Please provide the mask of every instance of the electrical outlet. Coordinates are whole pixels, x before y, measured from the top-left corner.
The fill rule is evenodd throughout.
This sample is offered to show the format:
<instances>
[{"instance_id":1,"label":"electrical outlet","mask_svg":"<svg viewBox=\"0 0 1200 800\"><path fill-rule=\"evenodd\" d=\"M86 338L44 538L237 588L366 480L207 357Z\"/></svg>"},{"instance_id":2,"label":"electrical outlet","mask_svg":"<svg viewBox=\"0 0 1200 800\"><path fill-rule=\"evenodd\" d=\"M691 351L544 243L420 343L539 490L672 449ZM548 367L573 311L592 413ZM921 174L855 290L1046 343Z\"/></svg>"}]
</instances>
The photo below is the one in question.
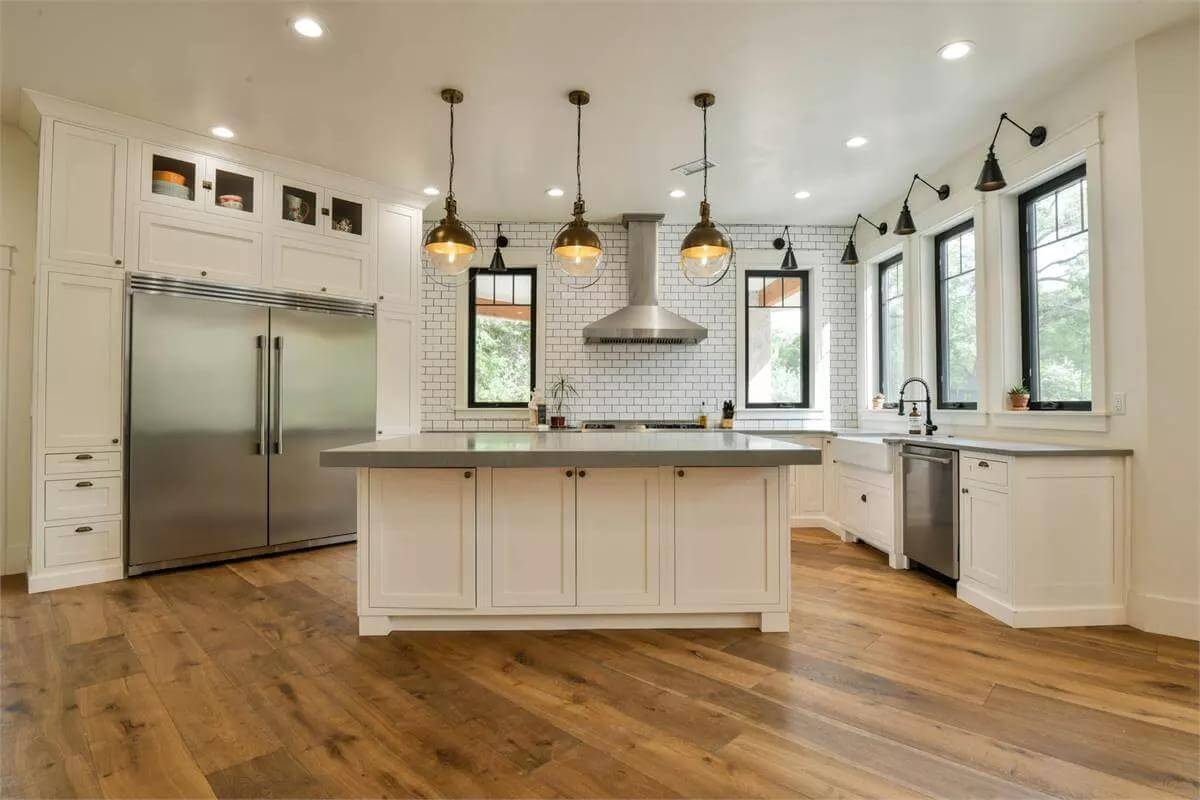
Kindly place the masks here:
<instances>
[{"instance_id":1,"label":"electrical outlet","mask_svg":"<svg viewBox=\"0 0 1200 800\"><path fill-rule=\"evenodd\" d=\"M1125 415L1127 410L1126 393L1122 392L1115 392L1113 395L1113 413L1116 415Z\"/></svg>"}]
</instances>

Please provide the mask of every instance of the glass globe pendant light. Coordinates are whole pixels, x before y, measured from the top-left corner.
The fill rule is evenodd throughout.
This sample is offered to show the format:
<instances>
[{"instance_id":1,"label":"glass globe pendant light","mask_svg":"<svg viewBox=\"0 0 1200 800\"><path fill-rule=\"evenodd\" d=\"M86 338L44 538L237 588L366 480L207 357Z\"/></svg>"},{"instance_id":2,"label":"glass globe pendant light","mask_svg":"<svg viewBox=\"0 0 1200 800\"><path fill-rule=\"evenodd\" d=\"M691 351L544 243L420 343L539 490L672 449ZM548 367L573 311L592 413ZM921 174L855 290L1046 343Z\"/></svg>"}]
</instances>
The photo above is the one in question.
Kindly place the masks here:
<instances>
[{"instance_id":1,"label":"glass globe pendant light","mask_svg":"<svg viewBox=\"0 0 1200 800\"><path fill-rule=\"evenodd\" d=\"M590 282L580 285L572 284L572 288L585 288L594 284L599 278L599 268L603 255L603 245L597 233L590 228L584 216L585 208L581 187L581 127L582 107L590 102L590 94L583 90L574 90L568 93L568 99L577 109L577 155L576 160L577 194L573 210L573 218L559 229L553 241L552 248L553 256L560 269L573 278L593 278Z\"/></svg>"},{"instance_id":2,"label":"glass globe pendant light","mask_svg":"<svg viewBox=\"0 0 1200 800\"><path fill-rule=\"evenodd\" d=\"M715 104L715 96L710 93L699 93L693 97L694 104L702 110L703 122L703 196L700 206L700 220L683 240L680 250L680 266L685 278L692 283L704 286L714 285L724 277L734 259L734 250L732 240L722 228L711 220L707 192L708 161L707 154L707 110Z\"/></svg>"},{"instance_id":3,"label":"glass globe pendant light","mask_svg":"<svg viewBox=\"0 0 1200 800\"><path fill-rule=\"evenodd\" d=\"M435 271L434 280L439 275L443 277L455 277L463 274L471 267L478 249L476 238L468 226L458 218L453 184L455 163L454 146L454 106L463 101L463 94L460 90L449 88L441 90L441 97L450 107L450 119L449 134L450 150L448 190L445 199L445 217L426 234L423 247L430 264Z\"/></svg>"}]
</instances>

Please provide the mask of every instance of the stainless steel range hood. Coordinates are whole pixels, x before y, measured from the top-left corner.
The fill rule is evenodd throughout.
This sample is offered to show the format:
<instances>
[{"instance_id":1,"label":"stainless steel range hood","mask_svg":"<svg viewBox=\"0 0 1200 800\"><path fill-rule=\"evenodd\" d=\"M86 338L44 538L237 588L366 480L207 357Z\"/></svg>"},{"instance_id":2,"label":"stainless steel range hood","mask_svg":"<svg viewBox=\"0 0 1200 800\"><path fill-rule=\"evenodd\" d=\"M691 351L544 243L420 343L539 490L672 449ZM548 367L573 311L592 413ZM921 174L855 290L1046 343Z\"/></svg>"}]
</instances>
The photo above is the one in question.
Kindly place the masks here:
<instances>
[{"instance_id":1,"label":"stainless steel range hood","mask_svg":"<svg viewBox=\"0 0 1200 800\"><path fill-rule=\"evenodd\" d=\"M627 257L627 274L629 303L619 310L585 327L583 332L585 343L638 343L695 344L708 337L706 328L660 306L658 299L658 229L663 214L624 214L622 220L628 232Z\"/></svg>"}]
</instances>

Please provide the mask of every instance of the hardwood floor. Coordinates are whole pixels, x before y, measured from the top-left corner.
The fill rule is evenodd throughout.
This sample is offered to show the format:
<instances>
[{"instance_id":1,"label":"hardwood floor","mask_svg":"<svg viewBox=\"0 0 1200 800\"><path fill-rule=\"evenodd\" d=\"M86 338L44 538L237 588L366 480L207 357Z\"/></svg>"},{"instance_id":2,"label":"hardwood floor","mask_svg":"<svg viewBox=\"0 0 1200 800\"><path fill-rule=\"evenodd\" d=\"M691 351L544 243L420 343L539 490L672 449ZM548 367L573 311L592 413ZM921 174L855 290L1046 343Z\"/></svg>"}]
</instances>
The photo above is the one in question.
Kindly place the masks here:
<instances>
[{"instance_id":1,"label":"hardwood floor","mask_svg":"<svg viewBox=\"0 0 1200 800\"><path fill-rule=\"evenodd\" d=\"M891 571L879 554L815 529L793 532L793 628L786 635L741 631L395 634L383 639L356 636L353 545L235 563L29 596L19 576L2 584L0 794L4 797L433 797L583 797L1162 798L1200 795L1197 643L1118 628L1011 630L954 599L948 589L916 573Z\"/></svg>"}]
</instances>

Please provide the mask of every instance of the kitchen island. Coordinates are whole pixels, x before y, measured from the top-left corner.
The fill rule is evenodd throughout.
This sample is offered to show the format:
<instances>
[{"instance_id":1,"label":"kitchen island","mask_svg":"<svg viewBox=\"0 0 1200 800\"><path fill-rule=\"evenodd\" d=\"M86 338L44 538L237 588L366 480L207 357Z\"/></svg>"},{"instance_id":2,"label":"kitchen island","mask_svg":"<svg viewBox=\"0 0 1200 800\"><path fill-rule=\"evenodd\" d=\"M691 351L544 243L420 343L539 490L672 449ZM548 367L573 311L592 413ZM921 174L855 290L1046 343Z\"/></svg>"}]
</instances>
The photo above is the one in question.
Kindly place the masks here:
<instances>
[{"instance_id":1,"label":"kitchen island","mask_svg":"<svg viewBox=\"0 0 1200 800\"><path fill-rule=\"evenodd\" d=\"M463 433L412 434L322 452L321 466L358 470L358 610L361 635L384 635L393 630L758 627L765 631L788 630L790 575L787 476L789 466L820 464L821 450L803 445L733 432L569 433Z\"/></svg>"}]
</instances>

